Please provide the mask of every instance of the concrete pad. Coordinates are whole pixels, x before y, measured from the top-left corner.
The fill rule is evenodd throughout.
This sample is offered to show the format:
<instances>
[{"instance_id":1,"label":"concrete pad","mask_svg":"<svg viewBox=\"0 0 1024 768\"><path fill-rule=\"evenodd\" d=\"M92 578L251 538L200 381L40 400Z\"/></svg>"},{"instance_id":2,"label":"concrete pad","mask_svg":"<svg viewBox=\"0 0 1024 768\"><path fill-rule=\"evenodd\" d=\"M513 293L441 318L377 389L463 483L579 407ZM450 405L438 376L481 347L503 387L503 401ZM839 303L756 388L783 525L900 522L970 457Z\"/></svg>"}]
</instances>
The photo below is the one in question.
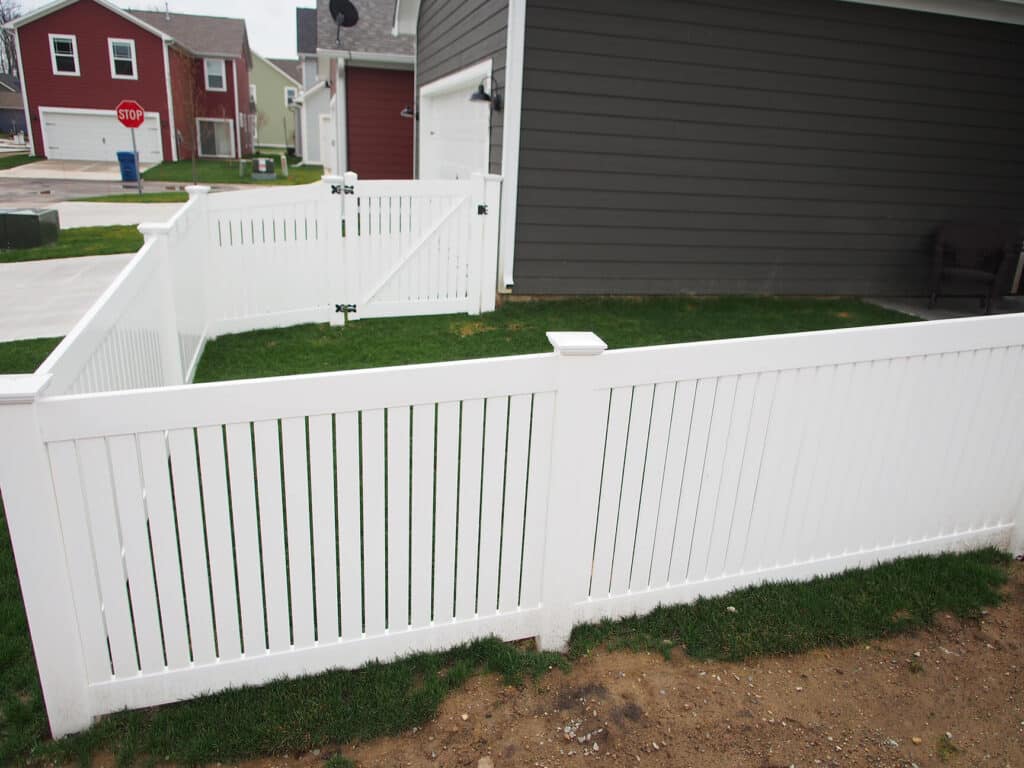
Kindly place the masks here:
<instances>
[{"instance_id":1,"label":"concrete pad","mask_svg":"<svg viewBox=\"0 0 1024 768\"><path fill-rule=\"evenodd\" d=\"M121 178L118 162L73 161L69 160L43 160L38 162L20 166L0 172L3 177L21 179L54 179L88 181L111 181L118 182ZM152 168L153 164L143 164L140 169L144 172Z\"/></svg>"},{"instance_id":2,"label":"concrete pad","mask_svg":"<svg viewBox=\"0 0 1024 768\"><path fill-rule=\"evenodd\" d=\"M868 298L867 301L883 308L914 316L924 320L939 320L978 316L984 316L984 309L980 307L979 299L975 297L962 297L954 296L939 299L934 308L928 308L928 299L923 297L899 298ZM1000 314L1024 312L1024 296L1007 296L993 302L992 314Z\"/></svg>"},{"instance_id":3,"label":"concrete pad","mask_svg":"<svg viewBox=\"0 0 1024 768\"><path fill-rule=\"evenodd\" d=\"M132 258L135 254L119 254L5 264L0 264L0 342L25 339L65 336Z\"/></svg>"},{"instance_id":4,"label":"concrete pad","mask_svg":"<svg viewBox=\"0 0 1024 768\"><path fill-rule=\"evenodd\" d=\"M59 212L61 229L66 229L91 226L136 225L143 223L165 223L174 215L185 203L111 203L61 202L47 207L55 209Z\"/></svg>"}]
</instances>

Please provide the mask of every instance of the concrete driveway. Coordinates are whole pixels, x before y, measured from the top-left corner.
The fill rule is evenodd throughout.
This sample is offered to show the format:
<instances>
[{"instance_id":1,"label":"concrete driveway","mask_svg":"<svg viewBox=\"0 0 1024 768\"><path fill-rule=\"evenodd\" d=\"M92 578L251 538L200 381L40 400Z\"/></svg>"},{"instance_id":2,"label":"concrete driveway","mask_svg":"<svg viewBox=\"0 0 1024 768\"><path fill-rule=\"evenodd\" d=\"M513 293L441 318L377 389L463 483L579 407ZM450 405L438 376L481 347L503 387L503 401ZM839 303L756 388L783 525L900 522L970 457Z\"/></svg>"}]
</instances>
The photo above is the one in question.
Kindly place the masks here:
<instances>
[{"instance_id":1,"label":"concrete driveway","mask_svg":"<svg viewBox=\"0 0 1024 768\"><path fill-rule=\"evenodd\" d=\"M28 164L9 169L3 173L7 178L30 179L63 179L67 180L119 182L121 178L118 162L105 162L62 160L43 160L38 162ZM141 166L143 172L152 168L152 164L145 164Z\"/></svg>"},{"instance_id":2,"label":"concrete driveway","mask_svg":"<svg viewBox=\"0 0 1024 768\"><path fill-rule=\"evenodd\" d=\"M65 336L131 259L133 254L94 256L8 264L0 264L0 342L25 339Z\"/></svg>"}]
</instances>

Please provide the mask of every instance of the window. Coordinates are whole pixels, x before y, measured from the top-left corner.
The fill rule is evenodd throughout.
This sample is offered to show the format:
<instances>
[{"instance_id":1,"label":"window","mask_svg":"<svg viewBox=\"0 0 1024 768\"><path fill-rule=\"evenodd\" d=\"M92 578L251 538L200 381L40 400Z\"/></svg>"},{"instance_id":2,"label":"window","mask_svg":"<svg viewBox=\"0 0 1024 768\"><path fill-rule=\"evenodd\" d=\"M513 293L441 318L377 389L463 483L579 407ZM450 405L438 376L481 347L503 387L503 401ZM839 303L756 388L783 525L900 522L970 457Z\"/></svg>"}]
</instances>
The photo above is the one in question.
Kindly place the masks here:
<instances>
[{"instance_id":1,"label":"window","mask_svg":"<svg viewBox=\"0 0 1024 768\"><path fill-rule=\"evenodd\" d=\"M197 120L199 136L199 155L205 157L234 157L234 138L233 121L226 119L205 119L201 118Z\"/></svg>"},{"instance_id":2,"label":"window","mask_svg":"<svg viewBox=\"0 0 1024 768\"><path fill-rule=\"evenodd\" d=\"M293 87L285 87L284 91L285 95L285 103L286 107L290 108L293 106L297 96L297 89Z\"/></svg>"},{"instance_id":3,"label":"window","mask_svg":"<svg viewBox=\"0 0 1024 768\"><path fill-rule=\"evenodd\" d=\"M220 91L222 92L227 90L226 81L226 69L224 60L220 59L205 59L204 64L205 70L206 90L211 91Z\"/></svg>"},{"instance_id":4,"label":"window","mask_svg":"<svg viewBox=\"0 0 1024 768\"><path fill-rule=\"evenodd\" d=\"M76 35L49 34L52 67L54 75L75 76L80 75Z\"/></svg>"},{"instance_id":5,"label":"window","mask_svg":"<svg viewBox=\"0 0 1024 768\"><path fill-rule=\"evenodd\" d=\"M111 69L111 77L115 79L138 79L135 45L134 40L118 39L108 39Z\"/></svg>"},{"instance_id":6,"label":"window","mask_svg":"<svg viewBox=\"0 0 1024 768\"><path fill-rule=\"evenodd\" d=\"M250 90L250 100L251 104L257 104L257 92L255 84L250 84L249 88Z\"/></svg>"}]
</instances>

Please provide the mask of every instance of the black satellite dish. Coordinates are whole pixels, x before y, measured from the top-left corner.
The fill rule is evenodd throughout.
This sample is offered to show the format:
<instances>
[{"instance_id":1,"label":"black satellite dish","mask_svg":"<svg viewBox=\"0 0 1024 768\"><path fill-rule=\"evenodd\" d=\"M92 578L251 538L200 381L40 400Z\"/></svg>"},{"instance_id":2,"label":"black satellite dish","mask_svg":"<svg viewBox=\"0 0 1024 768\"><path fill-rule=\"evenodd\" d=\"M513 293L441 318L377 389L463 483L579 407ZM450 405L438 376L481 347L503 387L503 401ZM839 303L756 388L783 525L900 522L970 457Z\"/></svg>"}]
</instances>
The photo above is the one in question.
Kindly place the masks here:
<instances>
[{"instance_id":1,"label":"black satellite dish","mask_svg":"<svg viewBox=\"0 0 1024 768\"><path fill-rule=\"evenodd\" d=\"M358 11L350 0L330 0L329 8L332 16L336 23L340 27L352 27L358 22L359 16Z\"/></svg>"}]
</instances>

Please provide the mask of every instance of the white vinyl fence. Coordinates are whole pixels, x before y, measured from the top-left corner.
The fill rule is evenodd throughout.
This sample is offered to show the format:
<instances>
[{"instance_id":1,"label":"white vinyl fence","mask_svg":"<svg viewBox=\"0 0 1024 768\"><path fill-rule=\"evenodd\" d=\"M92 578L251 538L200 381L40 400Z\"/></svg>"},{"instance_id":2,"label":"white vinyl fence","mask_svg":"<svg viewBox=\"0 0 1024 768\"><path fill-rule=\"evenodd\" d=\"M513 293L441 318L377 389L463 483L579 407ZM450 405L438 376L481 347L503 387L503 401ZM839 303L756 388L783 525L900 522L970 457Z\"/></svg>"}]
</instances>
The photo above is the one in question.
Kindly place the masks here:
<instances>
[{"instance_id":1,"label":"white vinyl fence","mask_svg":"<svg viewBox=\"0 0 1024 768\"><path fill-rule=\"evenodd\" d=\"M352 173L308 185L210 194L207 187L189 187L190 200L168 223L142 225L146 243L129 265L37 372L51 376L47 394L74 394L190 383L207 340L223 334L314 322L338 323L368 317L484 312L495 308L500 177L480 175L465 181L361 181Z\"/></svg>"},{"instance_id":2,"label":"white vinyl fence","mask_svg":"<svg viewBox=\"0 0 1024 768\"><path fill-rule=\"evenodd\" d=\"M52 373L0 378L0 477L47 707L55 735L82 729L101 713L165 703L225 688L441 648L489 634L508 640L536 636L542 648L562 648L575 624L617 617L769 580L805 578L902 556L992 544L1024 550L1024 316L1002 316L612 351L592 334L553 333L550 354L223 383L56 396L46 393Z\"/></svg>"}]
</instances>

